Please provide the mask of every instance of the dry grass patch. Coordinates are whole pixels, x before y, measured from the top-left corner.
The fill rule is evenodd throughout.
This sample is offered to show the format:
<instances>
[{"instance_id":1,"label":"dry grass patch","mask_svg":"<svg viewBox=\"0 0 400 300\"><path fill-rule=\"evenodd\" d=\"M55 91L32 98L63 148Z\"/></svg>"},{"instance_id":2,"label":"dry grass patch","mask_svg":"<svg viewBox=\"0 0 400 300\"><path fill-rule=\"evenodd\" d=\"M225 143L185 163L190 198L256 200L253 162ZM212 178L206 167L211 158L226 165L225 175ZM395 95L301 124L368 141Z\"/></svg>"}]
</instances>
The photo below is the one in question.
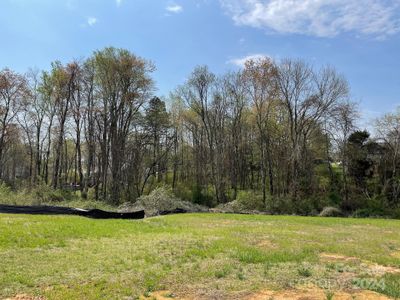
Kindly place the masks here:
<instances>
[{"instance_id":1,"label":"dry grass patch","mask_svg":"<svg viewBox=\"0 0 400 300\"><path fill-rule=\"evenodd\" d=\"M321 259L327 261L337 261L344 262L348 263L348 262L352 263L356 263L361 261L359 258L355 257L351 257L337 254L325 253L321 253L320 256Z\"/></svg>"},{"instance_id":2,"label":"dry grass patch","mask_svg":"<svg viewBox=\"0 0 400 300\"><path fill-rule=\"evenodd\" d=\"M398 268L388 266L384 266L376 264L371 264L373 265L368 265L368 269L371 275L376 276L382 276L386 274L396 274L400 273L400 269Z\"/></svg>"},{"instance_id":3,"label":"dry grass patch","mask_svg":"<svg viewBox=\"0 0 400 300\"><path fill-rule=\"evenodd\" d=\"M44 300L46 299L42 297L32 296L24 294L21 294L17 295L13 297L4 299L5 300Z\"/></svg>"},{"instance_id":4,"label":"dry grass patch","mask_svg":"<svg viewBox=\"0 0 400 300\"><path fill-rule=\"evenodd\" d=\"M342 255L325 253L321 253L320 258L324 261L334 262L351 263L362 263L358 266L368 274L372 276L378 277L382 276L386 274L396 274L400 273L400 269L395 267L389 266L385 266L374 263L367 261L365 261L355 257L344 256Z\"/></svg>"},{"instance_id":5,"label":"dry grass patch","mask_svg":"<svg viewBox=\"0 0 400 300\"><path fill-rule=\"evenodd\" d=\"M392 257L400 259L400 251L396 251L394 252L393 252L389 255Z\"/></svg>"},{"instance_id":6,"label":"dry grass patch","mask_svg":"<svg viewBox=\"0 0 400 300\"><path fill-rule=\"evenodd\" d=\"M179 297L179 298L173 293L167 290L161 290L163 291L158 291L150 292L146 293L146 294L139 297L139 300L169 300L173 299L186 300L190 300L194 298L183 298Z\"/></svg>"},{"instance_id":7,"label":"dry grass patch","mask_svg":"<svg viewBox=\"0 0 400 300\"><path fill-rule=\"evenodd\" d=\"M245 298L247 300L325 300L327 299L338 300L390 300L390 298L374 292L370 291L351 291L347 292L343 291L332 292L328 291L318 288L309 288L311 289L299 290L273 291L269 290L265 290L251 295Z\"/></svg>"}]
</instances>

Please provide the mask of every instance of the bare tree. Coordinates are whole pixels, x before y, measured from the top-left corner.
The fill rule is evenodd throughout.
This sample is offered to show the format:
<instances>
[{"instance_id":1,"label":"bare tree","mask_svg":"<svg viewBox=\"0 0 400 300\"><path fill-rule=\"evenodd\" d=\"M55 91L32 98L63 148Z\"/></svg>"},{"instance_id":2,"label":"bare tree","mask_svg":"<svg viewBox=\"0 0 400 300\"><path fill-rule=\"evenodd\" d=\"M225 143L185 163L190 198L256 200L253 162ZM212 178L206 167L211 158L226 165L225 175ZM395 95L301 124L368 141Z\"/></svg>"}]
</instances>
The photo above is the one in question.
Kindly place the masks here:
<instances>
[{"instance_id":1,"label":"bare tree","mask_svg":"<svg viewBox=\"0 0 400 300\"><path fill-rule=\"evenodd\" d=\"M315 72L309 65L302 61L285 59L278 66L277 80L280 94L288 115L288 124L290 133L291 145L291 193L296 200L299 187L300 158L305 149L307 138L315 126L339 103L348 97L348 85L344 78L336 73L334 69L327 67Z\"/></svg>"},{"instance_id":2,"label":"bare tree","mask_svg":"<svg viewBox=\"0 0 400 300\"><path fill-rule=\"evenodd\" d=\"M245 81L242 72L237 72L235 73L229 73L223 77L223 83L224 95L227 99L228 104L228 116L230 120L230 132L231 140L228 140L228 147L230 147L231 173L231 184L234 191L233 199L237 198L239 177L243 175L243 165L241 162L244 160L242 148L244 138L243 135L244 112L248 104Z\"/></svg>"},{"instance_id":3,"label":"bare tree","mask_svg":"<svg viewBox=\"0 0 400 300\"><path fill-rule=\"evenodd\" d=\"M53 80L55 112L58 123L58 134L55 155L55 159L53 173L52 184L55 189L60 186L61 170L61 157L64 144L65 134L65 126L67 119L72 98L75 91L75 80L78 70L78 64L74 62L64 67L58 62L53 64L52 76Z\"/></svg>"},{"instance_id":4,"label":"bare tree","mask_svg":"<svg viewBox=\"0 0 400 300\"><path fill-rule=\"evenodd\" d=\"M14 122L17 115L20 110L23 99L28 96L28 91L26 79L25 77L8 69L4 69L0 71L0 178L3 172L2 167L2 161L5 147L6 139L10 127Z\"/></svg>"},{"instance_id":5,"label":"bare tree","mask_svg":"<svg viewBox=\"0 0 400 300\"><path fill-rule=\"evenodd\" d=\"M97 186L97 181L95 184L92 175L94 171L96 150L96 139L95 134L96 122L95 115L96 117L95 88L95 68L93 60L89 58L84 65L82 71L81 80L82 90L81 92L84 99L83 114L83 124L87 148L86 171L84 180L83 184L82 195L83 198L87 198L88 191L90 183ZM97 197L99 195L96 193Z\"/></svg>"},{"instance_id":6,"label":"bare tree","mask_svg":"<svg viewBox=\"0 0 400 300\"><path fill-rule=\"evenodd\" d=\"M383 191L384 195L388 189L390 192L390 197L392 201L396 204L399 202L400 190L399 165L400 161L400 108L394 113L389 113L378 119L377 118L375 126L377 133L378 139L384 143L384 145L387 149L386 153L388 157L388 161L390 162L390 175L385 177Z\"/></svg>"},{"instance_id":7,"label":"bare tree","mask_svg":"<svg viewBox=\"0 0 400 300\"><path fill-rule=\"evenodd\" d=\"M255 109L255 115L259 138L258 142L261 156L260 161L263 198L264 206L266 203L266 188L267 167L268 169L270 194L274 195L274 180L272 167L271 140L268 128L268 124L271 112L271 107L273 102L277 96L276 73L276 68L272 61L268 58L264 58L256 61L252 60L246 62L244 73L248 94Z\"/></svg>"},{"instance_id":8,"label":"bare tree","mask_svg":"<svg viewBox=\"0 0 400 300\"><path fill-rule=\"evenodd\" d=\"M214 74L210 72L206 66L196 67L183 91L183 96L191 109L195 112L200 119L206 135L211 168L211 177L215 189L217 202L226 202L224 175L223 168L223 160L224 134L226 117L227 99L223 96L221 88L222 86Z\"/></svg>"},{"instance_id":9,"label":"bare tree","mask_svg":"<svg viewBox=\"0 0 400 300\"><path fill-rule=\"evenodd\" d=\"M343 187L344 201L347 203L349 197L348 182L348 148L347 142L350 135L357 128L355 123L358 117L358 109L356 104L349 101L346 101L336 106L332 111L331 118L328 117L325 130L329 134L331 138L336 144L339 152L342 171L343 181Z\"/></svg>"},{"instance_id":10,"label":"bare tree","mask_svg":"<svg viewBox=\"0 0 400 300\"><path fill-rule=\"evenodd\" d=\"M124 163L126 143L130 132L132 123L137 116L144 103L149 99L153 88L153 82L149 75L154 70L154 66L149 62L123 49L107 48L95 53L96 80L99 85L99 96L102 100L101 116L101 121L98 119L99 128L102 132L101 145L102 152L103 192L103 197L108 197L106 192L108 161L110 157L111 179L111 203L119 203L120 189L122 184L121 171Z\"/></svg>"},{"instance_id":11,"label":"bare tree","mask_svg":"<svg viewBox=\"0 0 400 300\"><path fill-rule=\"evenodd\" d=\"M33 175L33 183L36 183L38 178L41 174L42 162L42 146L43 140L42 133L46 115L46 104L42 94L40 91L41 81L40 74L38 70L30 70L27 75L30 93L30 103L25 107L29 107L30 113L30 117L34 130L35 161L35 165Z\"/></svg>"}]
</instances>

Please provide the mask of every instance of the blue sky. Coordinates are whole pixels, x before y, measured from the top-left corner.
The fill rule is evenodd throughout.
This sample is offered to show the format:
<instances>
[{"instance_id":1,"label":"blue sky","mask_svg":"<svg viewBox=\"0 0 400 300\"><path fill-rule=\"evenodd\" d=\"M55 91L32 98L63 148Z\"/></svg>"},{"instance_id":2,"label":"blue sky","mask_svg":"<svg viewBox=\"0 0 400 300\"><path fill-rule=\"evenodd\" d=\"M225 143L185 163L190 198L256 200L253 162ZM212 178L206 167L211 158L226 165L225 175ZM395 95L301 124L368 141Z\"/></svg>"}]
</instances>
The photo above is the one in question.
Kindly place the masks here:
<instances>
[{"instance_id":1,"label":"blue sky","mask_svg":"<svg viewBox=\"0 0 400 300\"><path fill-rule=\"evenodd\" d=\"M359 102L364 119L373 118L400 105L400 0L197 0L57 0L0 0L0 68L7 67L23 73L30 67L48 69L51 61L58 60L65 61L87 57L95 50L108 46L122 47L154 62L157 68L154 75L160 96L165 95L184 81L196 65L207 64L216 74L239 67L245 58L250 56L267 55L277 59L286 57L301 58L317 66L328 64L335 66L350 82L353 99Z\"/></svg>"}]
</instances>

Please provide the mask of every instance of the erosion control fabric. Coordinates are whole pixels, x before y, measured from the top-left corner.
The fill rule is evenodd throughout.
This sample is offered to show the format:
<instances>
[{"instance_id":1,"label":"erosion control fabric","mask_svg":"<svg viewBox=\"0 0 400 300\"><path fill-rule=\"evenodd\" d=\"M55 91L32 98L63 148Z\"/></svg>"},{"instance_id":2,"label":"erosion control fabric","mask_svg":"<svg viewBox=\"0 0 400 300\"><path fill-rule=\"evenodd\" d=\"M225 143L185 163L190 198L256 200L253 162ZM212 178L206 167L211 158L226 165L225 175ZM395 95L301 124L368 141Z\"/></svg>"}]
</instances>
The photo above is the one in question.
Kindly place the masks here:
<instances>
[{"instance_id":1,"label":"erosion control fabric","mask_svg":"<svg viewBox=\"0 0 400 300\"><path fill-rule=\"evenodd\" d=\"M82 209L65 207L49 206L22 206L4 205L0 205L0 213L25 214L50 215L74 215L81 216L98 219L143 219L145 215L143 210L132 212L121 213L117 212L109 212L97 209L86 210Z\"/></svg>"}]
</instances>

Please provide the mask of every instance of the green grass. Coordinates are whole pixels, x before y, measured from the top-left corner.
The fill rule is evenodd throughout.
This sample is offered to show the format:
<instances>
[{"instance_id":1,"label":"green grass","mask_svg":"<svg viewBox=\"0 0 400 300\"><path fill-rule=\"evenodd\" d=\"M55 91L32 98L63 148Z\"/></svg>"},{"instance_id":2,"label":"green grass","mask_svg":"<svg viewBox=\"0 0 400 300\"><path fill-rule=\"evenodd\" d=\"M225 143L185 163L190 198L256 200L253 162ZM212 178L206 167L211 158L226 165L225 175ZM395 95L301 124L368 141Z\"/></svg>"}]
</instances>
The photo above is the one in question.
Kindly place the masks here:
<instances>
[{"instance_id":1,"label":"green grass","mask_svg":"<svg viewBox=\"0 0 400 300\"><path fill-rule=\"evenodd\" d=\"M196 214L174 215L133 221L125 220L93 220L79 217L10 215L0 214L0 299L18 294L40 295L50 299L132 299L155 290L167 290L178 296L202 294L217 295L221 298L234 298L263 289L285 289L295 286L299 280L335 280L347 272L354 273L356 277L365 278L365 264L350 262L325 262L319 257L320 253L332 253L359 258L372 263L400 268L400 258L396 254L400 249L400 220L319 218L282 216L258 216L211 214ZM400 297L399 276L387 274L380 278L386 281L386 286L370 286L372 290L395 297Z\"/></svg>"}]
</instances>

